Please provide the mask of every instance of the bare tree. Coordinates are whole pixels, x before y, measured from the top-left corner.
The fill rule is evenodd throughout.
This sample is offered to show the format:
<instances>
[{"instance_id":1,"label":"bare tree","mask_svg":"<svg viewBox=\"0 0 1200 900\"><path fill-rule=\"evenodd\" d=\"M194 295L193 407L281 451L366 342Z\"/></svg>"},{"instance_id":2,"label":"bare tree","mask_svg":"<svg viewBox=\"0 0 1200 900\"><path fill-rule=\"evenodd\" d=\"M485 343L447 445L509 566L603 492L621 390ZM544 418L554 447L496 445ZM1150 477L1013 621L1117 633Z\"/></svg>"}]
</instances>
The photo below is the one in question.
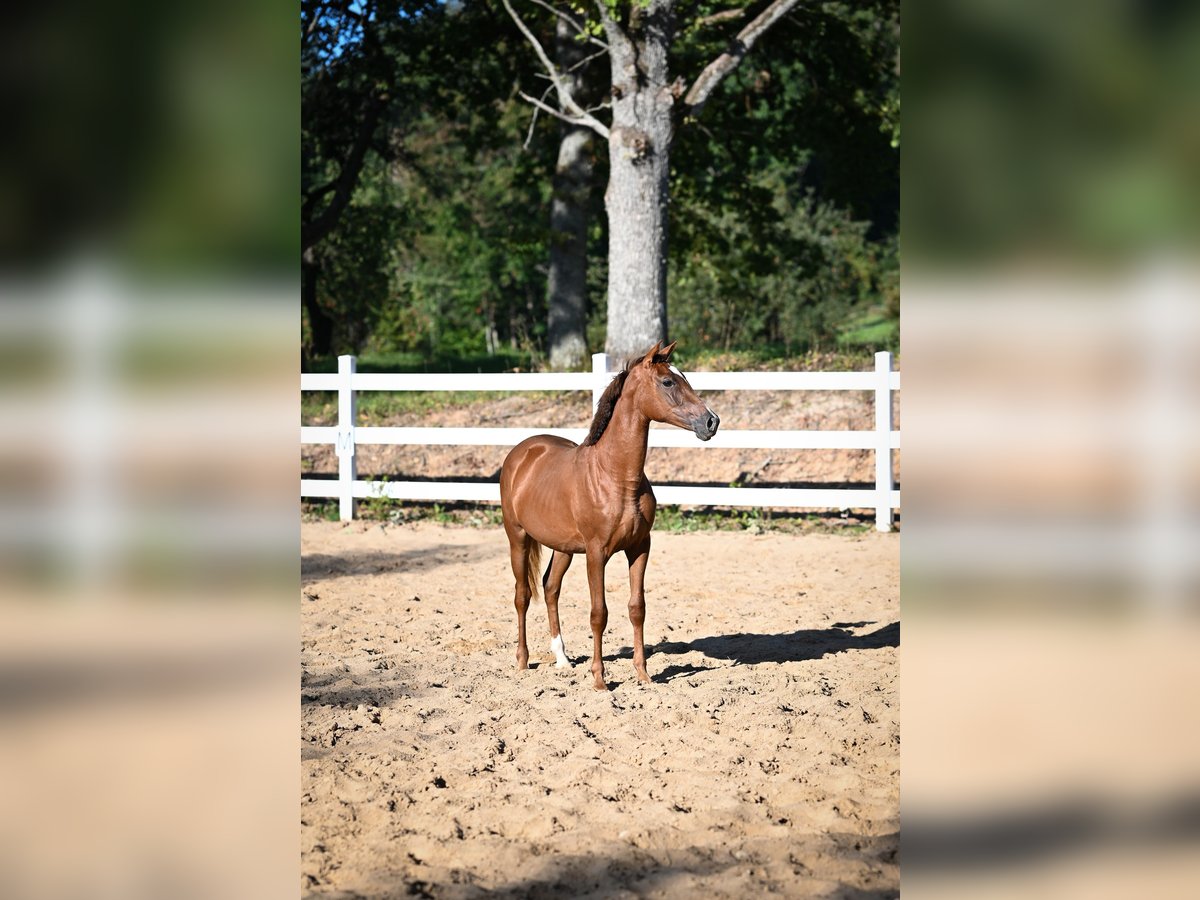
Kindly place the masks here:
<instances>
[{"instance_id":1,"label":"bare tree","mask_svg":"<svg viewBox=\"0 0 1200 900\"><path fill-rule=\"evenodd\" d=\"M549 78L558 101L555 106L529 94L521 94L530 104L576 127L586 127L608 141L610 170L605 199L609 230L608 321L606 352L617 357L633 355L668 337L666 283L668 235L669 155L676 131L687 119L697 117L718 84L739 65L760 37L796 5L800 0L773 0L733 36L724 50L690 81L670 75L670 52L675 38L677 0L622 0L611 7L607 0L594 0L612 73L609 99L605 105L609 125L597 117L603 109L582 107L565 73L550 57L509 0L501 1L532 47ZM739 18L734 8L708 17L707 24L717 26ZM530 1L545 8L543 0Z\"/></svg>"}]
</instances>

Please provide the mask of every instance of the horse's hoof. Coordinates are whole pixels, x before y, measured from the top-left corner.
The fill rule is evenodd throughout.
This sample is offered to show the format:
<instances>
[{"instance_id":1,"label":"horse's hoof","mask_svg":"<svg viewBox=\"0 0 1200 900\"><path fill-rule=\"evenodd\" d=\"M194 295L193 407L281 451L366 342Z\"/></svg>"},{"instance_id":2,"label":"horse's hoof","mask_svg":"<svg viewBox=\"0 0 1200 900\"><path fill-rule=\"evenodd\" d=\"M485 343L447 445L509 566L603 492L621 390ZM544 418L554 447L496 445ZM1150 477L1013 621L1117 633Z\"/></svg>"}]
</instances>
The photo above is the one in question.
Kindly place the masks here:
<instances>
[{"instance_id":1,"label":"horse's hoof","mask_svg":"<svg viewBox=\"0 0 1200 900\"><path fill-rule=\"evenodd\" d=\"M565 649L562 637L560 635L552 640L550 646L551 652L555 655L557 668L571 668L571 664L569 659L565 653Z\"/></svg>"},{"instance_id":2,"label":"horse's hoof","mask_svg":"<svg viewBox=\"0 0 1200 900\"><path fill-rule=\"evenodd\" d=\"M607 692L609 689L606 683L599 683L594 685L594 689L597 691L603 691Z\"/></svg>"}]
</instances>

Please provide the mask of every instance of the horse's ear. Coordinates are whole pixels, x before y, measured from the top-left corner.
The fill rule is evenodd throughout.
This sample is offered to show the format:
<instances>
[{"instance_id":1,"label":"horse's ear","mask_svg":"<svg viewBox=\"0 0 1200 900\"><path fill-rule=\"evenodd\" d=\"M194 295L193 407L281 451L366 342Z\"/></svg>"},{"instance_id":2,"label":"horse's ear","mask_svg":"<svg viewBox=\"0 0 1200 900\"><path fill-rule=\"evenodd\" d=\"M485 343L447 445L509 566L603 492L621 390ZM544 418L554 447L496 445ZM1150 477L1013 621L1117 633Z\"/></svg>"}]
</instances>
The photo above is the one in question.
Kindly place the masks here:
<instances>
[{"instance_id":1,"label":"horse's ear","mask_svg":"<svg viewBox=\"0 0 1200 900\"><path fill-rule=\"evenodd\" d=\"M660 364L669 362L672 353L677 343L673 341L664 348L660 342L647 354L646 358L650 364Z\"/></svg>"},{"instance_id":2,"label":"horse's ear","mask_svg":"<svg viewBox=\"0 0 1200 900\"><path fill-rule=\"evenodd\" d=\"M642 357L642 361L647 365L653 364L658 361L657 357L660 355L661 345L662 347L661 341L657 341Z\"/></svg>"}]
</instances>

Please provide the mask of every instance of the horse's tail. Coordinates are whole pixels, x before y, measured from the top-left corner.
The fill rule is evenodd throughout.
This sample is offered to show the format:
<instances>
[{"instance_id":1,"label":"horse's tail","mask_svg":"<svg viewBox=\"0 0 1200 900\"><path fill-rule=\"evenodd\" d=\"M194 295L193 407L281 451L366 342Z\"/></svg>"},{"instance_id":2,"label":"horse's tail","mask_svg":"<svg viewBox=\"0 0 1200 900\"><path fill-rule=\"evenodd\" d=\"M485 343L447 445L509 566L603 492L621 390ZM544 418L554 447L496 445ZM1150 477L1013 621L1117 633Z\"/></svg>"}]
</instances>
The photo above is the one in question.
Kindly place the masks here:
<instances>
[{"instance_id":1,"label":"horse's tail","mask_svg":"<svg viewBox=\"0 0 1200 900\"><path fill-rule=\"evenodd\" d=\"M525 576L531 599L536 599L540 580L540 570L541 544L529 536L525 546Z\"/></svg>"}]
</instances>

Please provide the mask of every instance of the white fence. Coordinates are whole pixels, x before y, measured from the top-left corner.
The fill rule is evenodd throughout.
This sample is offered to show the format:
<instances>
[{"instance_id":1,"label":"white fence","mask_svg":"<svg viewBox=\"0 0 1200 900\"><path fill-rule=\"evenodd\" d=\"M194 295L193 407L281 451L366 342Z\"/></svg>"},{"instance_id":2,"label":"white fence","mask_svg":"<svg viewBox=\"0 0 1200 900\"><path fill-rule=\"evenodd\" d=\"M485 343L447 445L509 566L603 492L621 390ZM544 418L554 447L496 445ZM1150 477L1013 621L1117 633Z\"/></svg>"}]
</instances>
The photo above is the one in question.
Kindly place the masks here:
<instances>
[{"instance_id":1,"label":"white fence","mask_svg":"<svg viewBox=\"0 0 1200 900\"><path fill-rule=\"evenodd\" d=\"M586 435L586 428L481 428L356 426L356 393L363 391L538 391L591 390L595 404L615 372L605 354L594 354L592 372L578 373L421 374L359 374L354 356L340 356L338 374L301 374L301 391L337 391L339 400L337 426L301 426L300 444L334 444L339 462L338 480L301 479L301 498L338 498L341 520L353 519L355 498L383 497L425 501L499 501L498 482L406 481L372 482L357 480L355 453L359 445L437 444L511 446L534 434L557 434L577 442ZM875 486L871 489L816 489L769 487L711 487L656 484L653 491L661 504L795 508L875 509L877 530L890 531L900 499L892 478L893 451L899 447L900 433L894 430L892 390L899 390L900 374L893 371L891 353L876 353L874 372L688 372L688 380L696 390L842 390L875 392L875 428L871 430L720 430L709 442L700 442L683 430L650 430L649 447L726 448L784 449L866 449L875 450Z\"/></svg>"}]
</instances>

